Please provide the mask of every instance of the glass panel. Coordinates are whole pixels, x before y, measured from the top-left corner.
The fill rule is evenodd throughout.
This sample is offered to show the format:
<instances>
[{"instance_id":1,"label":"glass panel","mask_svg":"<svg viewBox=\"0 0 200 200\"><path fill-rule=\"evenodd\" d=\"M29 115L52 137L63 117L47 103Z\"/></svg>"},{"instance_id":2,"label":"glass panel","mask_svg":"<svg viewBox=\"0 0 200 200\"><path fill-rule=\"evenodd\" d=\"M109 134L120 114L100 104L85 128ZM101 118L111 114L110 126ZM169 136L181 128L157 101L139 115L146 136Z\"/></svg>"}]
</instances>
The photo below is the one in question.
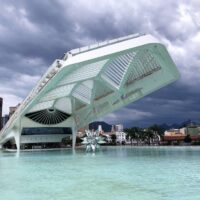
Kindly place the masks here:
<instances>
[{"instance_id":1,"label":"glass panel","mask_svg":"<svg viewBox=\"0 0 200 200\"><path fill-rule=\"evenodd\" d=\"M72 134L72 129L68 127L44 127L34 128L30 127L32 128L23 128L22 131L22 135L44 135L59 134Z\"/></svg>"}]
</instances>

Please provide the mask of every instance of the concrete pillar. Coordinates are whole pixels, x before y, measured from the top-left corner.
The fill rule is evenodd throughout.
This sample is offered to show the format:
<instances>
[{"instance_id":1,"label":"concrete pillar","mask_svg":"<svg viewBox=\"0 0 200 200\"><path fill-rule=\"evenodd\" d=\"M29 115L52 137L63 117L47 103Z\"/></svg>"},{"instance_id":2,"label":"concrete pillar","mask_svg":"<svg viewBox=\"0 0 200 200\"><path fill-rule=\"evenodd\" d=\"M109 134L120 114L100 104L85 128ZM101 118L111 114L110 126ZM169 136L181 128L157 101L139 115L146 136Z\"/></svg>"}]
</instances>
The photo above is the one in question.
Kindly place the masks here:
<instances>
[{"instance_id":1,"label":"concrete pillar","mask_svg":"<svg viewBox=\"0 0 200 200\"><path fill-rule=\"evenodd\" d=\"M19 130L15 130L14 132L14 136L17 149L18 153L20 150L20 141L21 131Z\"/></svg>"},{"instance_id":2,"label":"concrete pillar","mask_svg":"<svg viewBox=\"0 0 200 200\"><path fill-rule=\"evenodd\" d=\"M75 150L76 140L77 132L77 128L76 123L74 118L72 118L72 149Z\"/></svg>"},{"instance_id":3,"label":"concrete pillar","mask_svg":"<svg viewBox=\"0 0 200 200\"><path fill-rule=\"evenodd\" d=\"M74 151L76 143L77 130L76 126L73 126L72 131L72 148Z\"/></svg>"}]
</instances>

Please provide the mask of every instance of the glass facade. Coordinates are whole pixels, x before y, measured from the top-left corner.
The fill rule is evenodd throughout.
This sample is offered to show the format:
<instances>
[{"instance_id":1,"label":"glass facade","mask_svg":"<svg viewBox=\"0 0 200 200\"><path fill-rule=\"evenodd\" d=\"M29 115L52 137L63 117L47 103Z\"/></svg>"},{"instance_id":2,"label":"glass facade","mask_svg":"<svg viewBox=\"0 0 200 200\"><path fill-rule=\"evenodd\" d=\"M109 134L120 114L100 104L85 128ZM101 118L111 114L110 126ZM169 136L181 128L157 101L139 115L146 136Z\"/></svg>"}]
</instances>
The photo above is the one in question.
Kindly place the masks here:
<instances>
[{"instance_id":1,"label":"glass facade","mask_svg":"<svg viewBox=\"0 0 200 200\"><path fill-rule=\"evenodd\" d=\"M22 130L22 134L20 135L50 135L55 134L53 135L58 134L65 134L67 135L72 134L72 129L68 127L39 127L37 128L33 127L35 128L23 128Z\"/></svg>"}]
</instances>

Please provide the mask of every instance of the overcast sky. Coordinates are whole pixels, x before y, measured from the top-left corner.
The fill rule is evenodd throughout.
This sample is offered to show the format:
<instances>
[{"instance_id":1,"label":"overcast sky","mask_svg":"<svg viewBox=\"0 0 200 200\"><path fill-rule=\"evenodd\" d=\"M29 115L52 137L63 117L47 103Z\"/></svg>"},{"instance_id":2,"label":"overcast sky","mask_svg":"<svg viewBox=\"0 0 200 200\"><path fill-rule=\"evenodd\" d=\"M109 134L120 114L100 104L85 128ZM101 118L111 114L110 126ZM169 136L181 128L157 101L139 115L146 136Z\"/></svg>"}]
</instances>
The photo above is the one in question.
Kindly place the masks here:
<instances>
[{"instance_id":1,"label":"overcast sky","mask_svg":"<svg viewBox=\"0 0 200 200\"><path fill-rule=\"evenodd\" d=\"M165 1L131 0L76 0L72 1L62 0L38 0L30 1L24 0L12 1L0 0L0 94L4 99L4 103L3 114L8 113L8 106L14 106L23 100L49 66L56 58L60 58L65 52L71 49L101 41L127 35L134 33L148 33L152 34L161 40L167 47L181 74L180 80L120 110L110 114L103 119L110 123L123 123L127 126L142 125L148 125L154 123L169 123L180 122L189 119L196 121L200 121L200 0L180 1L169 0Z\"/></svg>"}]
</instances>

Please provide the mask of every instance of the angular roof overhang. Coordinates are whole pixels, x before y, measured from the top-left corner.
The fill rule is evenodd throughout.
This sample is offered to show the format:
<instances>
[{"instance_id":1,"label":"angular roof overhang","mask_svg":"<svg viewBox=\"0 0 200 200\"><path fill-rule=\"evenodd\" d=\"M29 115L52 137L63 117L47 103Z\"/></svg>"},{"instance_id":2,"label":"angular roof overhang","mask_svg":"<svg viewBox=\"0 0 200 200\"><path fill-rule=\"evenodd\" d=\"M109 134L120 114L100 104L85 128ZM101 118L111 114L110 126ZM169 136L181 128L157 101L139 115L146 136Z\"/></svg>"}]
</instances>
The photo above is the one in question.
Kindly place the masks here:
<instances>
[{"instance_id":1,"label":"angular roof overhang","mask_svg":"<svg viewBox=\"0 0 200 200\"><path fill-rule=\"evenodd\" d=\"M135 35L96 44L70 51L60 60L57 59L49 68L38 83L33 89L28 96L22 103L1 132L4 134L14 127L21 117L42 110L57 110L74 118L77 127L79 128L92 121L141 98L178 79L179 75L175 65L163 44L159 43L157 39L150 35ZM44 113L51 113L49 112L41 112L40 118L47 117Z\"/></svg>"}]
</instances>

